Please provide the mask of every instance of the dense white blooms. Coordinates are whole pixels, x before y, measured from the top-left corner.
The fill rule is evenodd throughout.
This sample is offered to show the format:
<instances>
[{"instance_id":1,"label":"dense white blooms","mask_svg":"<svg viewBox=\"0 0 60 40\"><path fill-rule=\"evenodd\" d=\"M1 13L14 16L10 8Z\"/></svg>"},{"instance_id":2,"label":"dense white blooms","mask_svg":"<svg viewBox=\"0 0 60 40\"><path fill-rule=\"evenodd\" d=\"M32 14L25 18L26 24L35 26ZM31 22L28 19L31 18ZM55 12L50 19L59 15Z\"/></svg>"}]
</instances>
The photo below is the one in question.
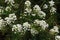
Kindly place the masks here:
<instances>
[{"instance_id":1,"label":"dense white blooms","mask_svg":"<svg viewBox=\"0 0 60 40\"><path fill-rule=\"evenodd\" d=\"M46 31L46 33L53 33L53 35L50 34L51 35L50 37L52 36L55 36L55 40L60 40L60 36L57 35L56 37L55 33L59 33L59 28L57 26L55 26L52 29L48 28L49 27L49 25L51 26L49 21L50 21L49 19L50 19L49 17L51 17L51 15L49 13L53 14L56 13L56 8L54 6L55 4L54 4L55 2L53 0L49 1L49 4L47 5L47 4L43 4L46 3L46 2L43 3L42 5L39 6L39 5L35 5L32 10L31 3L29 0L26 0L26 2L24 3L25 4L24 7L21 7L25 9L23 10L24 12L21 11L21 13L20 13L20 10L18 8L21 5L19 3L15 3L14 0L5 0L5 2L8 5L4 7L0 7L0 14L2 14L2 15L0 15L0 16L2 16L2 17L0 17L0 31L4 34L7 32L7 30L9 31L10 29L7 26L11 26L11 30L12 30L12 32L15 32L13 33L14 35L13 36L15 35L15 36L17 35L18 36L18 35L21 36L21 39L23 36L26 36L26 34L25 35L26 31L28 31L31 32L32 35L33 36L33 40L36 40L36 37L35 36L41 36L39 35L40 34L40 32L43 32L43 36L45 36L44 33ZM20 14L19 15L17 14L15 15L15 13L19 12ZM47 15L48 15L47 18L45 19L46 16L46 13L47 13ZM17 24L17 23L22 23L22 25L21 24ZM15 40L18 40L16 37ZM46 21L48 21L49 22L49 24ZM14 33L18 33L16 35ZM15 10L12 10L12 9L15 9ZM17 0L15 0L16 2ZM46 0L44 0L45 2ZM8 16L7 18L6 16ZM50 39L49 37L48 39ZM42 6L42 7L39 7ZM22 22L19 22L22 21ZM37 34L37 35L34 35ZM8 14L10 14L8 15ZM18 15L16 16L16 15ZM3 17L3 16L5 16ZM50 16L48 17L48 16ZM19 17L17 18L17 17ZM24 20L24 19L26 19ZM42 19L44 19L42 20ZM27 21L29 21L27 22ZM48 32L48 31L50 31ZM23 34L21 35L21 34ZM14 5L13 5L14 4ZM2 5L1 5L2 6ZM33 5L32 6L33 6ZM45 10L46 9L46 10ZM48 10L47 10L48 9ZM3 14L2 14L3 13ZM8 13L8 14L7 13ZM7 14L7 15L6 14ZM19 15L20 15L20 16ZM53 16L53 15L52 15ZM52 18L51 18L52 19ZM35 20L36 19L36 20ZM30 23L31 23L31 24ZM48 28L48 29L47 28ZM8 30L9 29L9 30ZM28 33L27 33L28 34ZM49 35L49 34L48 34ZM28 35L27 35L28 36ZM29 40L30 40L30 39Z\"/></svg>"},{"instance_id":2,"label":"dense white blooms","mask_svg":"<svg viewBox=\"0 0 60 40\"><path fill-rule=\"evenodd\" d=\"M21 24L15 24L17 25L13 25L12 30L12 31L17 32L22 32L22 28L23 28Z\"/></svg>"},{"instance_id":3,"label":"dense white blooms","mask_svg":"<svg viewBox=\"0 0 60 40\"><path fill-rule=\"evenodd\" d=\"M5 9L5 11L11 11L11 7L9 6L8 5Z\"/></svg>"},{"instance_id":4,"label":"dense white blooms","mask_svg":"<svg viewBox=\"0 0 60 40\"><path fill-rule=\"evenodd\" d=\"M60 29L56 26L54 26L51 30L50 28L50 32L53 33L59 33L58 29Z\"/></svg>"},{"instance_id":5,"label":"dense white blooms","mask_svg":"<svg viewBox=\"0 0 60 40\"><path fill-rule=\"evenodd\" d=\"M27 7L30 7L31 6L31 2L27 0L25 3L26 8Z\"/></svg>"},{"instance_id":6,"label":"dense white blooms","mask_svg":"<svg viewBox=\"0 0 60 40\"><path fill-rule=\"evenodd\" d=\"M4 1L8 3L6 4L10 4L13 5L14 2L15 4L14 0L6 0Z\"/></svg>"},{"instance_id":7,"label":"dense white blooms","mask_svg":"<svg viewBox=\"0 0 60 40\"><path fill-rule=\"evenodd\" d=\"M55 40L60 40L60 36L58 34L56 37L55 35Z\"/></svg>"},{"instance_id":8,"label":"dense white blooms","mask_svg":"<svg viewBox=\"0 0 60 40\"><path fill-rule=\"evenodd\" d=\"M36 13L39 17L44 19L46 15L46 13L40 10L42 9L38 6L40 5L35 5L33 8L34 13Z\"/></svg>"},{"instance_id":9,"label":"dense white blooms","mask_svg":"<svg viewBox=\"0 0 60 40\"><path fill-rule=\"evenodd\" d=\"M44 31L47 27L48 28L49 25L43 20L37 20L39 19L35 20L35 22L33 23L35 23L40 26L41 26L41 27Z\"/></svg>"},{"instance_id":10,"label":"dense white blooms","mask_svg":"<svg viewBox=\"0 0 60 40\"><path fill-rule=\"evenodd\" d=\"M27 0L25 3L25 7L26 5L24 13L29 13L29 16L32 11L31 6L31 2Z\"/></svg>"},{"instance_id":11,"label":"dense white blooms","mask_svg":"<svg viewBox=\"0 0 60 40\"><path fill-rule=\"evenodd\" d=\"M22 26L21 24L17 24L18 30L20 32L21 32L23 27Z\"/></svg>"},{"instance_id":12,"label":"dense white blooms","mask_svg":"<svg viewBox=\"0 0 60 40\"><path fill-rule=\"evenodd\" d=\"M1 28L5 27L5 21L2 19L0 19L0 31L1 29Z\"/></svg>"},{"instance_id":13,"label":"dense white blooms","mask_svg":"<svg viewBox=\"0 0 60 40\"><path fill-rule=\"evenodd\" d=\"M36 29L32 28L31 31L32 36L33 35L38 34L38 31Z\"/></svg>"},{"instance_id":14,"label":"dense white blooms","mask_svg":"<svg viewBox=\"0 0 60 40\"><path fill-rule=\"evenodd\" d=\"M17 20L15 13L11 14L9 14L9 18L12 18L13 20Z\"/></svg>"},{"instance_id":15,"label":"dense white blooms","mask_svg":"<svg viewBox=\"0 0 60 40\"><path fill-rule=\"evenodd\" d=\"M54 3L56 3L52 0L50 1L49 2L50 6L54 6Z\"/></svg>"},{"instance_id":16,"label":"dense white blooms","mask_svg":"<svg viewBox=\"0 0 60 40\"><path fill-rule=\"evenodd\" d=\"M37 19L33 22L38 25L40 24L40 20Z\"/></svg>"},{"instance_id":17,"label":"dense white blooms","mask_svg":"<svg viewBox=\"0 0 60 40\"><path fill-rule=\"evenodd\" d=\"M45 3L43 6L43 9L47 9L48 7L47 3L46 5Z\"/></svg>"},{"instance_id":18,"label":"dense white blooms","mask_svg":"<svg viewBox=\"0 0 60 40\"><path fill-rule=\"evenodd\" d=\"M52 7L56 4L53 3L56 3L52 0L50 1L49 2L51 7L50 11L51 15L55 13L56 13L56 8Z\"/></svg>"},{"instance_id":19,"label":"dense white blooms","mask_svg":"<svg viewBox=\"0 0 60 40\"><path fill-rule=\"evenodd\" d=\"M32 14L32 16L36 16L36 14Z\"/></svg>"},{"instance_id":20,"label":"dense white blooms","mask_svg":"<svg viewBox=\"0 0 60 40\"><path fill-rule=\"evenodd\" d=\"M45 19L46 13L42 11L39 11L39 13L37 13L39 17Z\"/></svg>"},{"instance_id":21,"label":"dense white blooms","mask_svg":"<svg viewBox=\"0 0 60 40\"><path fill-rule=\"evenodd\" d=\"M13 24L12 31L17 31L17 27L18 26L14 25Z\"/></svg>"},{"instance_id":22,"label":"dense white blooms","mask_svg":"<svg viewBox=\"0 0 60 40\"><path fill-rule=\"evenodd\" d=\"M35 12L37 12L41 11L41 7L40 9L39 5L35 5L33 8L34 13Z\"/></svg>"},{"instance_id":23,"label":"dense white blooms","mask_svg":"<svg viewBox=\"0 0 60 40\"><path fill-rule=\"evenodd\" d=\"M30 30L31 26L30 28L31 25L27 22L25 22L24 24L23 22L23 27L25 28L23 28L26 32L26 30Z\"/></svg>"},{"instance_id":24,"label":"dense white blooms","mask_svg":"<svg viewBox=\"0 0 60 40\"><path fill-rule=\"evenodd\" d=\"M11 19L13 18L6 17L5 19L8 24L10 24L12 20Z\"/></svg>"},{"instance_id":25,"label":"dense white blooms","mask_svg":"<svg viewBox=\"0 0 60 40\"><path fill-rule=\"evenodd\" d=\"M56 8L52 7L51 7L50 11L51 13L55 13L56 12Z\"/></svg>"},{"instance_id":26,"label":"dense white blooms","mask_svg":"<svg viewBox=\"0 0 60 40\"><path fill-rule=\"evenodd\" d=\"M17 20L16 16L13 12L13 14L9 14L9 17L6 17L5 19L9 25L12 21L14 23L15 20Z\"/></svg>"},{"instance_id":27,"label":"dense white blooms","mask_svg":"<svg viewBox=\"0 0 60 40\"><path fill-rule=\"evenodd\" d=\"M41 20L40 23L41 28L44 30L47 28L48 28L49 25L43 20Z\"/></svg>"},{"instance_id":28,"label":"dense white blooms","mask_svg":"<svg viewBox=\"0 0 60 40\"><path fill-rule=\"evenodd\" d=\"M26 8L24 13L31 13L32 11L32 9L30 8Z\"/></svg>"}]
</instances>

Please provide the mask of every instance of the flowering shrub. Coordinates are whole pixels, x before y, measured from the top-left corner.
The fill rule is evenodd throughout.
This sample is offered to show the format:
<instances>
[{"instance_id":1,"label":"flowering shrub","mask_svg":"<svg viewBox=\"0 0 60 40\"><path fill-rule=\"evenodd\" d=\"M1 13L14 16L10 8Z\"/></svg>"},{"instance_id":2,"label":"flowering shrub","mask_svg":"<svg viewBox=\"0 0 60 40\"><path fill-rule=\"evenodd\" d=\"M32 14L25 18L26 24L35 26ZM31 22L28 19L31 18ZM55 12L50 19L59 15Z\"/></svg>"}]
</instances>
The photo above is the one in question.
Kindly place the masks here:
<instances>
[{"instance_id":1,"label":"flowering shrub","mask_svg":"<svg viewBox=\"0 0 60 40\"><path fill-rule=\"evenodd\" d=\"M57 14L56 10L55 3L53 0L51 0L47 3L45 3L41 6L37 4L32 7L31 5L33 4L28 0L25 1L24 4L24 8L23 6L24 10L23 12L20 12L17 14L18 11L17 11L19 4L17 3L13 0L6 0L3 2L7 4L7 6L6 7L0 6L0 31L2 34L1 38L3 36L5 36L1 39L0 37L1 40L60 40L60 36L58 34L60 33L59 30L60 29L59 26L56 21L56 12Z\"/></svg>"}]
</instances>

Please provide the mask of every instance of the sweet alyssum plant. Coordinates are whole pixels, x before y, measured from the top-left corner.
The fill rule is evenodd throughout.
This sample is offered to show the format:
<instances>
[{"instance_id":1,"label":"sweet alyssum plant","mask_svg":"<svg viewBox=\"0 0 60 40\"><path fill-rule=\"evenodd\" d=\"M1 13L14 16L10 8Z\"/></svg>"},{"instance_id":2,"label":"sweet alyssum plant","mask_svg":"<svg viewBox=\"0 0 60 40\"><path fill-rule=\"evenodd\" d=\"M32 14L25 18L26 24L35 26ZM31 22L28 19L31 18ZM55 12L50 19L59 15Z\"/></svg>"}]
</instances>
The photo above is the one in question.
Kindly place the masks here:
<instances>
[{"instance_id":1,"label":"sweet alyssum plant","mask_svg":"<svg viewBox=\"0 0 60 40\"><path fill-rule=\"evenodd\" d=\"M5 3L7 3L7 6L5 7L0 6L0 31L4 34L9 32L10 34L7 35L5 39L6 40L60 40L60 36L58 35L59 31L59 27L56 23L55 15L56 17L55 13L56 15L56 8L54 7L55 3L53 0L49 1L48 4L43 4L43 6L41 7L38 5L37 4L32 7L34 8L31 8L31 4L32 5L30 1L29 0L25 1L24 5L23 9L24 7L24 12L23 13L19 13L20 17L19 15L19 19L17 14L16 16L16 10L13 10L13 8L18 8L18 5L20 5L14 2L16 1L12 0L5 0ZM3 17L3 15L4 15L4 16ZM48 18L48 16L49 16L49 17ZM46 19L46 17L47 17L47 18ZM11 36L8 36L9 35Z\"/></svg>"}]
</instances>

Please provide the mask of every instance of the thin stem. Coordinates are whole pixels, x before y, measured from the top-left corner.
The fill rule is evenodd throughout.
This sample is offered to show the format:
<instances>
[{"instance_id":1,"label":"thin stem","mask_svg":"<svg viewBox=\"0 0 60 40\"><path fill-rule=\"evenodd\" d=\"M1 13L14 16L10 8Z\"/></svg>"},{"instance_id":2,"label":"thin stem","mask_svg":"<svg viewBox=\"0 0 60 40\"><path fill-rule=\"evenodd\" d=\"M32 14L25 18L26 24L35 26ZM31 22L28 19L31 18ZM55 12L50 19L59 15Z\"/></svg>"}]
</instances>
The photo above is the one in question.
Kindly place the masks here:
<instances>
[{"instance_id":1,"label":"thin stem","mask_svg":"<svg viewBox=\"0 0 60 40\"><path fill-rule=\"evenodd\" d=\"M46 0L41 4L40 8L41 6L42 8L43 4L47 1Z\"/></svg>"}]
</instances>

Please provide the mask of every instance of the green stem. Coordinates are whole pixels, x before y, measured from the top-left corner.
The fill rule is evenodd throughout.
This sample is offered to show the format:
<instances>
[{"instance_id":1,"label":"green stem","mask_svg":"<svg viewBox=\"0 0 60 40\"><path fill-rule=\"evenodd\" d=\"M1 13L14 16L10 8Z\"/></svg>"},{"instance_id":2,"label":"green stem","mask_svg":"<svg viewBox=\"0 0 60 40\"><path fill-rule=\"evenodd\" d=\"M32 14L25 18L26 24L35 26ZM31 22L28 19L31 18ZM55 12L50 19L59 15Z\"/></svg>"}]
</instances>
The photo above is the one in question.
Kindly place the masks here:
<instances>
[{"instance_id":1,"label":"green stem","mask_svg":"<svg viewBox=\"0 0 60 40\"><path fill-rule=\"evenodd\" d=\"M43 4L47 1L46 0L41 4L40 8L41 6L42 8Z\"/></svg>"}]
</instances>

